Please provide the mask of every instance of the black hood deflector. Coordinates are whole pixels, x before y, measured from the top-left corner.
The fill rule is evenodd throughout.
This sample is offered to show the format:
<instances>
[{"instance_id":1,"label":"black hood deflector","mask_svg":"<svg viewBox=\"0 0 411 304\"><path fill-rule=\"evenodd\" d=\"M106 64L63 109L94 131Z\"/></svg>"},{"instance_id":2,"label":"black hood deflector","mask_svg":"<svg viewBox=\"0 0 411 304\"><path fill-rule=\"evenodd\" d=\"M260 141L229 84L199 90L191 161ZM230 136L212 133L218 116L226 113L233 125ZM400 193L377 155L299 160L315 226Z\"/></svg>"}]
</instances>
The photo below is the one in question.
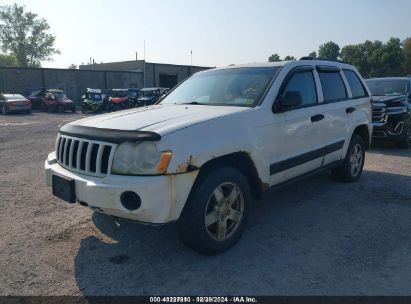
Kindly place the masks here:
<instances>
[{"instance_id":1,"label":"black hood deflector","mask_svg":"<svg viewBox=\"0 0 411 304\"><path fill-rule=\"evenodd\" d=\"M79 125L67 124L60 128L59 133L65 135L81 138L92 140L104 141L114 143L130 142L153 141L157 141L161 139L160 135L154 132L146 131L137 131L124 130L112 129L89 127Z\"/></svg>"}]
</instances>

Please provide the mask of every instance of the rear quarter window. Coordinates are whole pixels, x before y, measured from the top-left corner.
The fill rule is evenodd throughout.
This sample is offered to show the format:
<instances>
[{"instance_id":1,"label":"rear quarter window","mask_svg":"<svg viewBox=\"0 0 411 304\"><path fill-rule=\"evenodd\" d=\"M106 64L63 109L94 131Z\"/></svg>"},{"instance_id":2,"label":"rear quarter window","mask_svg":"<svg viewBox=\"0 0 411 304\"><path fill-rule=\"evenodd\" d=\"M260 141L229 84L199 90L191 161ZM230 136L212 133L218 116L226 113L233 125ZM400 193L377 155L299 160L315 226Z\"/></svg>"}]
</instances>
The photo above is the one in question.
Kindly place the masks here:
<instances>
[{"instance_id":1,"label":"rear quarter window","mask_svg":"<svg viewBox=\"0 0 411 304\"><path fill-rule=\"evenodd\" d=\"M368 95L362 83L357 75L354 71L348 70L343 70L344 74L347 79L349 86L350 86L353 97L354 98L359 98L368 96Z\"/></svg>"},{"instance_id":2,"label":"rear quarter window","mask_svg":"<svg viewBox=\"0 0 411 304\"><path fill-rule=\"evenodd\" d=\"M338 71L319 71L319 75L322 88L324 97L324 102L332 102L347 99L347 94L345 86L340 74Z\"/></svg>"}]
</instances>

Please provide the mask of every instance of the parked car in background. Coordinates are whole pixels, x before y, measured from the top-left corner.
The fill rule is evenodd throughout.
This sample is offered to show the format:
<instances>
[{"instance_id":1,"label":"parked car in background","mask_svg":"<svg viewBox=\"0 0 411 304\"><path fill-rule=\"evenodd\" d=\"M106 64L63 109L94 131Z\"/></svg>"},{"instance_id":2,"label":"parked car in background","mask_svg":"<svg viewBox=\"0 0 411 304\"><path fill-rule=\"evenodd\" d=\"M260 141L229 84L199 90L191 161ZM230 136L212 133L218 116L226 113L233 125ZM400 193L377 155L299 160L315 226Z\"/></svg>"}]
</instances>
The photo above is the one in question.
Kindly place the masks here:
<instances>
[{"instance_id":1,"label":"parked car in background","mask_svg":"<svg viewBox=\"0 0 411 304\"><path fill-rule=\"evenodd\" d=\"M107 102L106 107L107 112L117 111L118 110L130 108L128 95L129 93L128 89L110 89L108 93L108 98Z\"/></svg>"},{"instance_id":2,"label":"parked car in background","mask_svg":"<svg viewBox=\"0 0 411 304\"><path fill-rule=\"evenodd\" d=\"M138 106L138 102L139 94L140 90L135 88L132 88L128 89L128 99L129 107L134 107Z\"/></svg>"},{"instance_id":3,"label":"parked car in background","mask_svg":"<svg viewBox=\"0 0 411 304\"><path fill-rule=\"evenodd\" d=\"M264 192L322 171L331 169L335 178L345 182L356 182L362 174L366 150L370 144L372 130L370 94L359 73L353 66L337 62L314 60L297 60L286 62L255 64L214 69L196 73L178 86L157 104L144 109L124 111L72 122L61 127L56 142L56 151L49 154L45 162L46 182L52 189L54 195L70 203L79 202L95 211L142 222L160 224L176 221L181 238L191 248L205 254L215 254L226 250L236 243L245 229L253 203L252 199L261 199Z\"/></svg>"},{"instance_id":4,"label":"parked car in background","mask_svg":"<svg viewBox=\"0 0 411 304\"><path fill-rule=\"evenodd\" d=\"M82 96L81 110L83 114L89 113L89 112L93 113L100 112L104 111L105 107L105 94L99 89L95 89L87 88L86 91L85 95Z\"/></svg>"},{"instance_id":5,"label":"parked car in background","mask_svg":"<svg viewBox=\"0 0 411 304\"><path fill-rule=\"evenodd\" d=\"M76 110L74 102L70 99L67 96L64 91L55 89L50 89L45 92L45 93L42 99L41 110L45 112L55 112L62 113L68 110L74 113Z\"/></svg>"},{"instance_id":6,"label":"parked car in background","mask_svg":"<svg viewBox=\"0 0 411 304\"><path fill-rule=\"evenodd\" d=\"M395 142L398 147L406 148L411 146L411 78L401 77L392 77L388 78L377 78L365 80L373 96L372 100L373 110L373 123L374 127L373 136L374 140L382 140Z\"/></svg>"},{"instance_id":7,"label":"parked car in background","mask_svg":"<svg viewBox=\"0 0 411 304\"><path fill-rule=\"evenodd\" d=\"M18 112L31 113L32 108L31 106L31 102L27 98L22 95L18 94L0 94L0 106L1 112L4 116L11 112Z\"/></svg>"},{"instance_id":8,"label":"parked car in background","mask_svg":"<svg viewBox=\"0 0 411 304\"><path fill-rule=\"evenodd\" d=\"M157 87L155 88L144 88L140 90L140 95L138 99L138 106L146 106L155 104L160 98L162 96L167 92L166 88Z\"/></svg>"},{"instance_id":9,"label":"parked car in background","mask_svg":"<svg viewBox=\"0 0 411 304\"><path fill-rule=\"evenodd\" d=\"M32 105L32 109L40 109L41 107L42 101L44 97L46 90L43 88L38 88L33 90L27 95L27 99L29 99L30 100Z\"/></svg>"}]
</instances>

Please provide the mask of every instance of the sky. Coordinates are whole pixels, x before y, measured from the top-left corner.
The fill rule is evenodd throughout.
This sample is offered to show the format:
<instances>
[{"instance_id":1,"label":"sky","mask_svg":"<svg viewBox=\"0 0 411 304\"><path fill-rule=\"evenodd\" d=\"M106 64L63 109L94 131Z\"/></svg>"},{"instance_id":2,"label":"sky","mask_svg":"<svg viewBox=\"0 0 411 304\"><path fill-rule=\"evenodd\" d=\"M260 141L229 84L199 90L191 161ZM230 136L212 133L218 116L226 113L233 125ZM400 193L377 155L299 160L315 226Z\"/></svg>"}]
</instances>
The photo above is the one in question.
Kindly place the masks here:
<instances>
[{"instance_id":1,"label":"sky","mask_svg":"<svg viewBox=\"0 0 411 304\"><path fill-rule=\"evenodd\" d=\"M66 68L71 64L88 63L90 56L97 62L106 62L134 60L137 52L138 59L144 59L144 40L145 42L145 59L150 62L181 64L190 64L192 50L192 64L202 66L219 66L255 62L265 62L272 53L278 53L282 58L289 54L298 58L318 49L318 45L331 40L342 46L349 44L360 43L368 39L386 41L392 36L404 39L411 36L411 0L270 0L204 0L200 1L190 0L0 0L0 5L16 3L46 19L51 27L50 32L56 36L56 46L62 54L53 56L53 61L41 63L45 67Z\"/></svg>"}]
</instances>

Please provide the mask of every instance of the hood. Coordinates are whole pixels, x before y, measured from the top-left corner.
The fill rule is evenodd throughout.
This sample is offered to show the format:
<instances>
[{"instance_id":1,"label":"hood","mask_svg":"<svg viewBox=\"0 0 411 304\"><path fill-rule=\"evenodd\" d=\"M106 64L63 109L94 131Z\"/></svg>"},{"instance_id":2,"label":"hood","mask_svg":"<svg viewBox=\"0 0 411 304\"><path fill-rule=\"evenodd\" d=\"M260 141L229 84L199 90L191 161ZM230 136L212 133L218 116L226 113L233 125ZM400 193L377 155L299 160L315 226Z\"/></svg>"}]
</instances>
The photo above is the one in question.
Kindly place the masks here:
<instances>
[{"instance_id":1,"label":"hood","mask_svg":"<svg viewBox=\"0 0 411 304\"><path fill-rule=\"evenodd\" d=\"M144 97L139 97L138 100L151 100L155 98L155 96L148 96Z\"/></svg>"},{"instance_id":2,"label":"hood","mask_svg":"<svg viewBox=\"0 0 411 304\"><path fill-rule=\"evenodd\" d=\"M125 101L129 98L127 97L111 97L111 102L116 103L120 103Z\"/></svg>"},{"instance_id":3,"label":"hood","mask_svg":"<svg viewBox=\"0 0 411 304\"><path fill-rule=\"evenodd\" d=\"M372 101L378 103L395 102L397 102L405 100L408 98L407 95L401 95L399 96L372 96Z\"/></svg>"},{"instance_id":4,"label":"hood","mask_svg":"<svg viewBox=\"0 0 411 304\"><path fill-rule=\"evenodd\" d=\"M142 108L137 108L99 115L83 119L71 123L69 124L99 128L135 131L149 131L164 135L190 126L238 112L250 109L246 107L220 106L188 105L163 105L159 104Z\"/></svg>"}]
</instances>

